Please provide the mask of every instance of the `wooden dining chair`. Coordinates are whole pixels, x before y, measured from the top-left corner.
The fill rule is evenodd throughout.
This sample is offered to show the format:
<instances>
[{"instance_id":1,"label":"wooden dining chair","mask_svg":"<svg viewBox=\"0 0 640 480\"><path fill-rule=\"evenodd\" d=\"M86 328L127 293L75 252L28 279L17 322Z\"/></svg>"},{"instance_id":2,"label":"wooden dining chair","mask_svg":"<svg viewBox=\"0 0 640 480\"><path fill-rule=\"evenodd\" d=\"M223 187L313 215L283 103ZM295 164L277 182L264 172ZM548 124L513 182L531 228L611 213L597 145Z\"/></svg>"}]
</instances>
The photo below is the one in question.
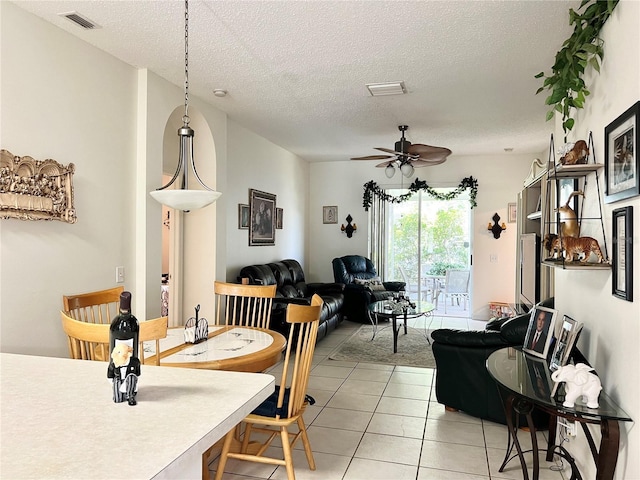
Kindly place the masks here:
<instances>
[{"instance_id":1,"label":"wooden dining chair","mask_svg":"<svg viewBox=\"0 0 640 480\"><path fill-rule=\"evenodd\" d=\"M215 305L215 324L220 325L231 325L255 327L268 329L271 317L272 303L276 293L277 285L250 285L226 283L216 281L214 285Z\"/></svg>"},{"instance_id":2,"label":"wooden dining chair","mask_svg":"<svg viewBox=\"0 0 640 480\"><path fill-rule=\"evenodd\" d=\"M67 315L64 311L60 311L61 316L62 326L68 337L68 342L70 358L74 359L107 361L109 358L107 353L109 345L109 324L97 324L77 320Z\"/></svg>"},{"instance_id":3,"label":"wooden dining chair","mask_svg":"<svg viewBox=\"0 0 640 480\"><path fill-rule=\"evenodd\" d=\"M323 301L318 295L313 295L310 305L289 304L287 308L286 320L291 326L284 360L282 377L273 394L255 410L244 419L245 430L239 452L232 452L231 447L236 437L236 427L227 433L214 480L221 480L227 460L231 458L240 460L286 466L287 480L295 480L292 449L297 439L301 439L310 469L316 470L315 463L303 418L303 414L307 405L314 403L313 399L306 395ZM266 450L278 435L281 439L284 455L283 459L264 456ZM252 444L251 435L255 432L269 435L266 439ZM298 429L296 433L289 432L288 428L293 425L297 425Z\"/></svg>"},{"instance_id":4,"label":"wooden dining chair","mask_svg":"<svg viewBox=\"0 0 640 480\"><path fill-rule=\"evenodd\" d=\"M124 286L119 286L110 289L74 295L67 295L63 296L63 310L71 317L79 321L91 323L105 324L109 324L119 312L119 303L120 295L124 290Z\"/></svg>"},{"instance_id":5,"label":"wooden dining chair","mask_svg":"<svg viewBox=\"0 0 640 480\"><path fill-rule=\"evenodd\" d=\"M139 359L142 365L144 362L144 342L151 341L155 341L155 354L154 356L156 365L160 365L160 339L166 338L168 326L168 317L165 316L149 320L139 322L140 329L139 332L139 340L140 344L139 353Z\"/></svg>"}]
</instances>

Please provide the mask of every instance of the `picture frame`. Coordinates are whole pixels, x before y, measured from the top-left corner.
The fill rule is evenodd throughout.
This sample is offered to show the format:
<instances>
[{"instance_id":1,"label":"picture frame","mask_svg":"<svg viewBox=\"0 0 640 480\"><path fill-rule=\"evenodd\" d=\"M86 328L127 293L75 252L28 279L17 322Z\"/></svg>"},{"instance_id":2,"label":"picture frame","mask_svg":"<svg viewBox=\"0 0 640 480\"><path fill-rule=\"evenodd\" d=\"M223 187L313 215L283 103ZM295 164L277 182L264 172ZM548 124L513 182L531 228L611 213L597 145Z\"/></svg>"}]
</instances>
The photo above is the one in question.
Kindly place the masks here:
<instances>
[{"instance_id":1,"label":"picture frame","mask_svg":"<svg viewBox=\"0 0 640 480\"><path fill-rule=\"evenodd\" d=\"M276 208L276 229L283 229L283 209L281 208Z\"/></svg>"},{"instance_id":2,"label":"picture frame","mask_svg":"<svg viewBox=\"0 0 640 480\"><path fill-rule=\"evenodd\" d=\"M557 310L537 305L531 311L530 319L523 347L523 351L532 355L547 359L548 353L554 331L555 319L557 314Z\"/></svg>"},{"instance_id":3,"label":"picture frame","mask_svg":"<svg viewBox=\"0 0 640 480\"><path fill-rule=\"evenodd\" d=\"M516 223L517 219L517 203L513 202L512 203L508 203L508 223Z\"/></svg>"},{"instance_id":4,"label":"picture frame","mask_svg":"<svg viewBox=\"0 0 640 480\"><path fill-rule=\"evenodd\" d=\"M238 204L238 229L249 229L250 218L250 214L249 205L243 204Z\"/></svg>"},{"instance_id":5,"label":"picture frame","mask_svg":"<svg viewBox=\"0 0 640 480\"><path fill-rule=\"evenodd\" d=\"M531 397L540 399L546 401L550 401L553 396L553 381L547 363L545 359L529 356L525 356L525 361L529 375L531 392L529 392Z\"/></svg>"},{"instance_id":6,"label":"picture frame","mask_svg":"<svg viewBox=\"0 0 640 480\"><path fill-rule=\"evenodd\" d=\"M617 297L633 303L633 206L627 206L612 211L612 241L613 245L612 264L613 273L612 278L612 294Z\"/></svg>"},{"instance_id":7,"label":"picture frame","mask_svg":"<svg viewBox=\"0 0 640 480\"><path fill-rule=\"evenodd\" d=\"M640 100L605 127L605 203L613 203L640 194L640 158L638 150L640 139L639 119L640 115Z\"/></svg>"},{"instance_id":8,"label":"picture frame","mask_svg":"<svg viewBox=\"0 0 640 480\"><path fill-rule=\"evenodd\" d=\"M323 224L338 224L338 206L323 206Z\"/></svg>"},{"instance_id":9,"label":"picture frame","mask_svg":"<svg viewBox=\"0 0 640 480\"><path fill-rule=\"evenodd\" d=\"M249 246L275 246L276 209L276 196L277 195L250 188L249 193L250 222L249 229Z\"/></svg>"},{"instance_id":10,"label":"picture frame","mask_svg":"<svg viewBox=\"0 0 640 480\"><path fill-rule=\"evenodd\" d=\"M554 347L549 364L550 371L555 371L560 367L566 365L570 356L578 335L582 327L583 326L567 315L564 315L560 327L559 331L555 337Z\"/></svg>"}]
</instances>

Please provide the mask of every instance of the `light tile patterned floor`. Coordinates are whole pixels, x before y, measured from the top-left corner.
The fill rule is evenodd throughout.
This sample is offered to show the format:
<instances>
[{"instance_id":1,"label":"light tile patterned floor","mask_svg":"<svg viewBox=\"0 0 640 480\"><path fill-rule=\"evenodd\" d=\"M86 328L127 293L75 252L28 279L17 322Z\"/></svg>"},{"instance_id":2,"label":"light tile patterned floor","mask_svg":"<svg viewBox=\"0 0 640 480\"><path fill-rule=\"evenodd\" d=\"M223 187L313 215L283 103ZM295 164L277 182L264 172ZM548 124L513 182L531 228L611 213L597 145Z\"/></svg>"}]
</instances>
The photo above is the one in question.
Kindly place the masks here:
<instances>
[{"instance_id":1,"label":"light tile patterned floor","mask_svg":"<svg viewBox=\"0 0 640 480\"><path fill-rule=\"evenodd\" d=\"M296 480L462 480L521 479L522 475L518 459L511 460L504 472L497 472L504 456L507 437L506 427L459 413L446 412L443 406L437 403L435 393L435 371L431 369L333 361L327 358L336 348L359 328L360 324L347 321L317 344L308 392L317 402L306 410L305 417L317 469L310 471L300 442L293 449ZM227 464L224 480L286 480L285 468L231 460ZM429 330L441 328L474 329L484 328L484 323L460 317L435 317L427 322L418 320L411 327ZM545 462L543 453L540 459L540 480L563 480L571 475L549 469L557 464ZM531 448L527 434L519 436L525 448ZM545 432L539 432L539 446L546 445ZM217 465L216 457L209 465L212 479ZM280 365L270 371L278 378ZM273 450L281 454L281 448L274 445Z\"/></svg>"}]
</instances>

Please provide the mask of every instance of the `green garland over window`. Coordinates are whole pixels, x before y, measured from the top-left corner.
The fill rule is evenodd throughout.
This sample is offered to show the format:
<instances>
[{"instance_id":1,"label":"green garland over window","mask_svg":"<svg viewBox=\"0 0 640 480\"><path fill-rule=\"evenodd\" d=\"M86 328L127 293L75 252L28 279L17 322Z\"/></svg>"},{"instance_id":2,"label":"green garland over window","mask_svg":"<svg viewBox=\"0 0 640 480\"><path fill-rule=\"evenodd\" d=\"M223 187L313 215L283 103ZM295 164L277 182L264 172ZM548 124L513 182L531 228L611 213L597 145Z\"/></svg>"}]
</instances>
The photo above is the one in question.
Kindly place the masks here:
<instances>
[{"instance_id":1,"label":"green garland over window","mask_svg":"<svg viewBox=\"0 0 640 480\"><path fill-rule=\"evenodd\" d=\"M395 203L401 203L406 201L415 193L421 190L429 194L430 196L439 200L450 200L456 198L467 189L470 189L470 200L471 208L477 206L476 200L478 184L477 180L471 176L464 178L455 190L447 193L439 193L425 182L416 178L414 182L409 186L409 192L396 197L388 194L372 180L364 184L363 206L366 212L372 204L373 195L377 196L385 201Z\"/></svg>"}]
</instances>

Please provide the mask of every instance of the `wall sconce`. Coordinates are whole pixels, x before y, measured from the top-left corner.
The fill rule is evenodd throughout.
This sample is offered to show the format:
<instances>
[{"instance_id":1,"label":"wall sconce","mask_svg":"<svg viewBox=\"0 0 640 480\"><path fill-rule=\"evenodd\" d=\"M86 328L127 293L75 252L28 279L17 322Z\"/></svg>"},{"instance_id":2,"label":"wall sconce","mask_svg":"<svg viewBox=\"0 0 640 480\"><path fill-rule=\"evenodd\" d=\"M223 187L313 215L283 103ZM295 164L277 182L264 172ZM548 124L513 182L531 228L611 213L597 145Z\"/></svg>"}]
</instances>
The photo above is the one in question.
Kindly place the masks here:
<instances>
[{"instance_id":1,"label":"wall sconce","mask_svg":"<svg viewBox=\"0 0 640 480\"><path fill-rule=\"evenodd\" d=\"M501 234L503 230L506 230L506 224L503 222L500 226L499 221L501 217L497 213L496 212L492 218L494 222L493 226L491 222L488 223L487 231L488 230L492 232L495 239L499 239Z\"/></svg>"},{"instance_id":2,"label":"wall sconce","mask_svg":"<svg viewBox=\"0 0 640 480\"><path fill-rule=\"evenodd\" d=\"M344 224L341 225L341 231L345 233L346 233L347 237L351 238L353 234L357 229L357 225L355 223L351 224L351 223L353 219L349 213L345 219L347 222L346 228Z\"/></svg>"}]
</instances>

